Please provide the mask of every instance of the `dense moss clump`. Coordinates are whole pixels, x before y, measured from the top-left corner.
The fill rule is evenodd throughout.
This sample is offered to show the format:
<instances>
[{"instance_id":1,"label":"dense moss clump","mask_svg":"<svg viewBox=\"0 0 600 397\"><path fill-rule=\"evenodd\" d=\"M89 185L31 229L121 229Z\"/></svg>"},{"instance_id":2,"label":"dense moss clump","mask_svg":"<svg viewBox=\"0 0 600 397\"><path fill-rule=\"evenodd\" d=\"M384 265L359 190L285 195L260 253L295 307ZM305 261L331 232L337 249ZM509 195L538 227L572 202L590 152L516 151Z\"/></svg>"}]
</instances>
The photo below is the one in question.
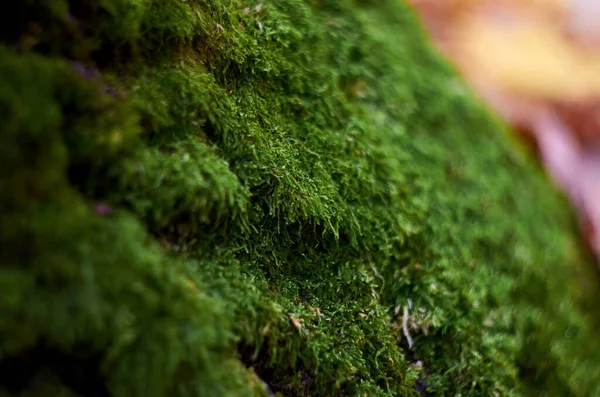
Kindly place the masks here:
<instances>
[{"instance_id":1,"label":"dense moss clump","mask_svg":"<svg viewBox=\"0 0 600 397\"><path fill-rule=\"evenodd\" d=\"M200 0L28 0L15 3L17 10L1 13L0 41L0 395L45 396L235 396L272 394L326 396L585 396L600 395L600 342L594 333L600 323L595 274L576 243L571 217L562 200L528 158L429 47L408 8L397 0L278 0L259 2Z\"/></svg>"}]
</instances>

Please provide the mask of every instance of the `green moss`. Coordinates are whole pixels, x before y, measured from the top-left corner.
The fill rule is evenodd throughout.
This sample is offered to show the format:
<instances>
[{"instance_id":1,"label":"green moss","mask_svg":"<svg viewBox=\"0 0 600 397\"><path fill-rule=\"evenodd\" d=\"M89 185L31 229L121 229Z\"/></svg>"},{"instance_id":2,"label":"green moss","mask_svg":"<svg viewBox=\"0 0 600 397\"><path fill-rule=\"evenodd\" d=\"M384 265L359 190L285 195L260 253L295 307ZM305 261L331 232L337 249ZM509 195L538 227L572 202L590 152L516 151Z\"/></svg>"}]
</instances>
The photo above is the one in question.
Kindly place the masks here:
<instances>
[{"instance_id":1,"label":"green moss","mask_svg":"<svg viewBox=\"0 0 600 397\"><path fill-rule=\"evenodd\" d=\"M593 334L598 324L597 275L577 244L572 219L563 201L524 152L508 139L505 129L487 113L451 69L429 48L408 7L396 1L372 2L278 0L266 3L128 0L87 2L86 6L41 0L24 2L11 22L1 27L0 68L0 159L0 291L0 395L264 395L271 391L286 395L417 395L425 383L428 395L586 396L599 394L600 346ZM409 327L413 346L406 341L404 327Z\"/></svg>"}]
</instances>

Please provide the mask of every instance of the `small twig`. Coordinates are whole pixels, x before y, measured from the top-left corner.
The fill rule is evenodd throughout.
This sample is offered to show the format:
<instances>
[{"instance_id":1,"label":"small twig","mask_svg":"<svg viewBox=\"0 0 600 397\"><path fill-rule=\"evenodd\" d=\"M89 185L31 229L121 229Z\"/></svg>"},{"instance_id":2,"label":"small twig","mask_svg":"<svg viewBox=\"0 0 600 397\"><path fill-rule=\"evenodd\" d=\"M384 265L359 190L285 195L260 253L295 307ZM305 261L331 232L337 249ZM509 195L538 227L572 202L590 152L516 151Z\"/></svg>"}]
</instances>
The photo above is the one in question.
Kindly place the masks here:
<instances>
[{"instance_id":1,"label":"small twig","mask_svg":"<svg viewBox=\"0 0 600 397\"><path fill-rule=\"evenodd\" d=\"M404 335L406 338L410 349L411 348L412 350L413 342L412 338L409 332L408 325L409 312L407 311L409 310L408 305L404 306L402 322L402 327Z\"/></svg>"}]
</instances>

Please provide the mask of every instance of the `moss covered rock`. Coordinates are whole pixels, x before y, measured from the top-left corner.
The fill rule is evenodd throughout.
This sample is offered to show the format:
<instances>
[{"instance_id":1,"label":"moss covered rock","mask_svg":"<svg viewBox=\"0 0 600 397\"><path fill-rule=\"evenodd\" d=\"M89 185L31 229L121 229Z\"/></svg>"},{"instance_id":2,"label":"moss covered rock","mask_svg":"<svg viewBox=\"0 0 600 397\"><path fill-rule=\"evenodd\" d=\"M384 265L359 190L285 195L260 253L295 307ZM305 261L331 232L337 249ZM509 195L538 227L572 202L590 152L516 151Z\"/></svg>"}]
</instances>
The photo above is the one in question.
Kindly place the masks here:
<instances>
[{"instance_id":1,"label":"moss covered rock","mask_svg":"<svg viewBox=\"0 0 600 397\"><path fill-rule=\"evenodd\" d=\"M43 396L234 396L279 394L285 396L600 396L600 342L593 332L600 324L596 274L578 246L570 212L530 158L511 141L502 126L487 113L451 69L429 47L410 10L398 0L276 0L260 2L201 0L26 0L0 18L0 395Z\"/></svg>"}]
</instances>

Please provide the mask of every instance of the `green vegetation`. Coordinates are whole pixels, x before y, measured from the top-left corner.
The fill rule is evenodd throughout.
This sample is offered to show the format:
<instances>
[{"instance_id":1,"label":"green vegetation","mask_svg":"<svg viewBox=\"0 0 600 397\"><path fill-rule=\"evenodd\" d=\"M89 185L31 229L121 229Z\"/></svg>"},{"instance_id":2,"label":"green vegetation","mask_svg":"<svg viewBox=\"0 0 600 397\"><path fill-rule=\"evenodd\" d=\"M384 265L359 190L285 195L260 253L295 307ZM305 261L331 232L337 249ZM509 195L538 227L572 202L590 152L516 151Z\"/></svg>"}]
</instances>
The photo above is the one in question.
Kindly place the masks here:
<instances>
[{"instance_id":1,"label":"green vegetation","mask_svg":"<svg viewBox=\"0 0 600 397\"><path fill-rule=\"evenodd\" d=\"M200 0L25 0L0 16L0 395L43 396L233 396L279 394L285 396L417 396L426 385L429 396L600 396L600 341L595 334L600 322L596 272L578 245L570 212L539 170L428 45L410 10L398 0L278 0L259 2Z\"/></svg>"}]
</instances>

